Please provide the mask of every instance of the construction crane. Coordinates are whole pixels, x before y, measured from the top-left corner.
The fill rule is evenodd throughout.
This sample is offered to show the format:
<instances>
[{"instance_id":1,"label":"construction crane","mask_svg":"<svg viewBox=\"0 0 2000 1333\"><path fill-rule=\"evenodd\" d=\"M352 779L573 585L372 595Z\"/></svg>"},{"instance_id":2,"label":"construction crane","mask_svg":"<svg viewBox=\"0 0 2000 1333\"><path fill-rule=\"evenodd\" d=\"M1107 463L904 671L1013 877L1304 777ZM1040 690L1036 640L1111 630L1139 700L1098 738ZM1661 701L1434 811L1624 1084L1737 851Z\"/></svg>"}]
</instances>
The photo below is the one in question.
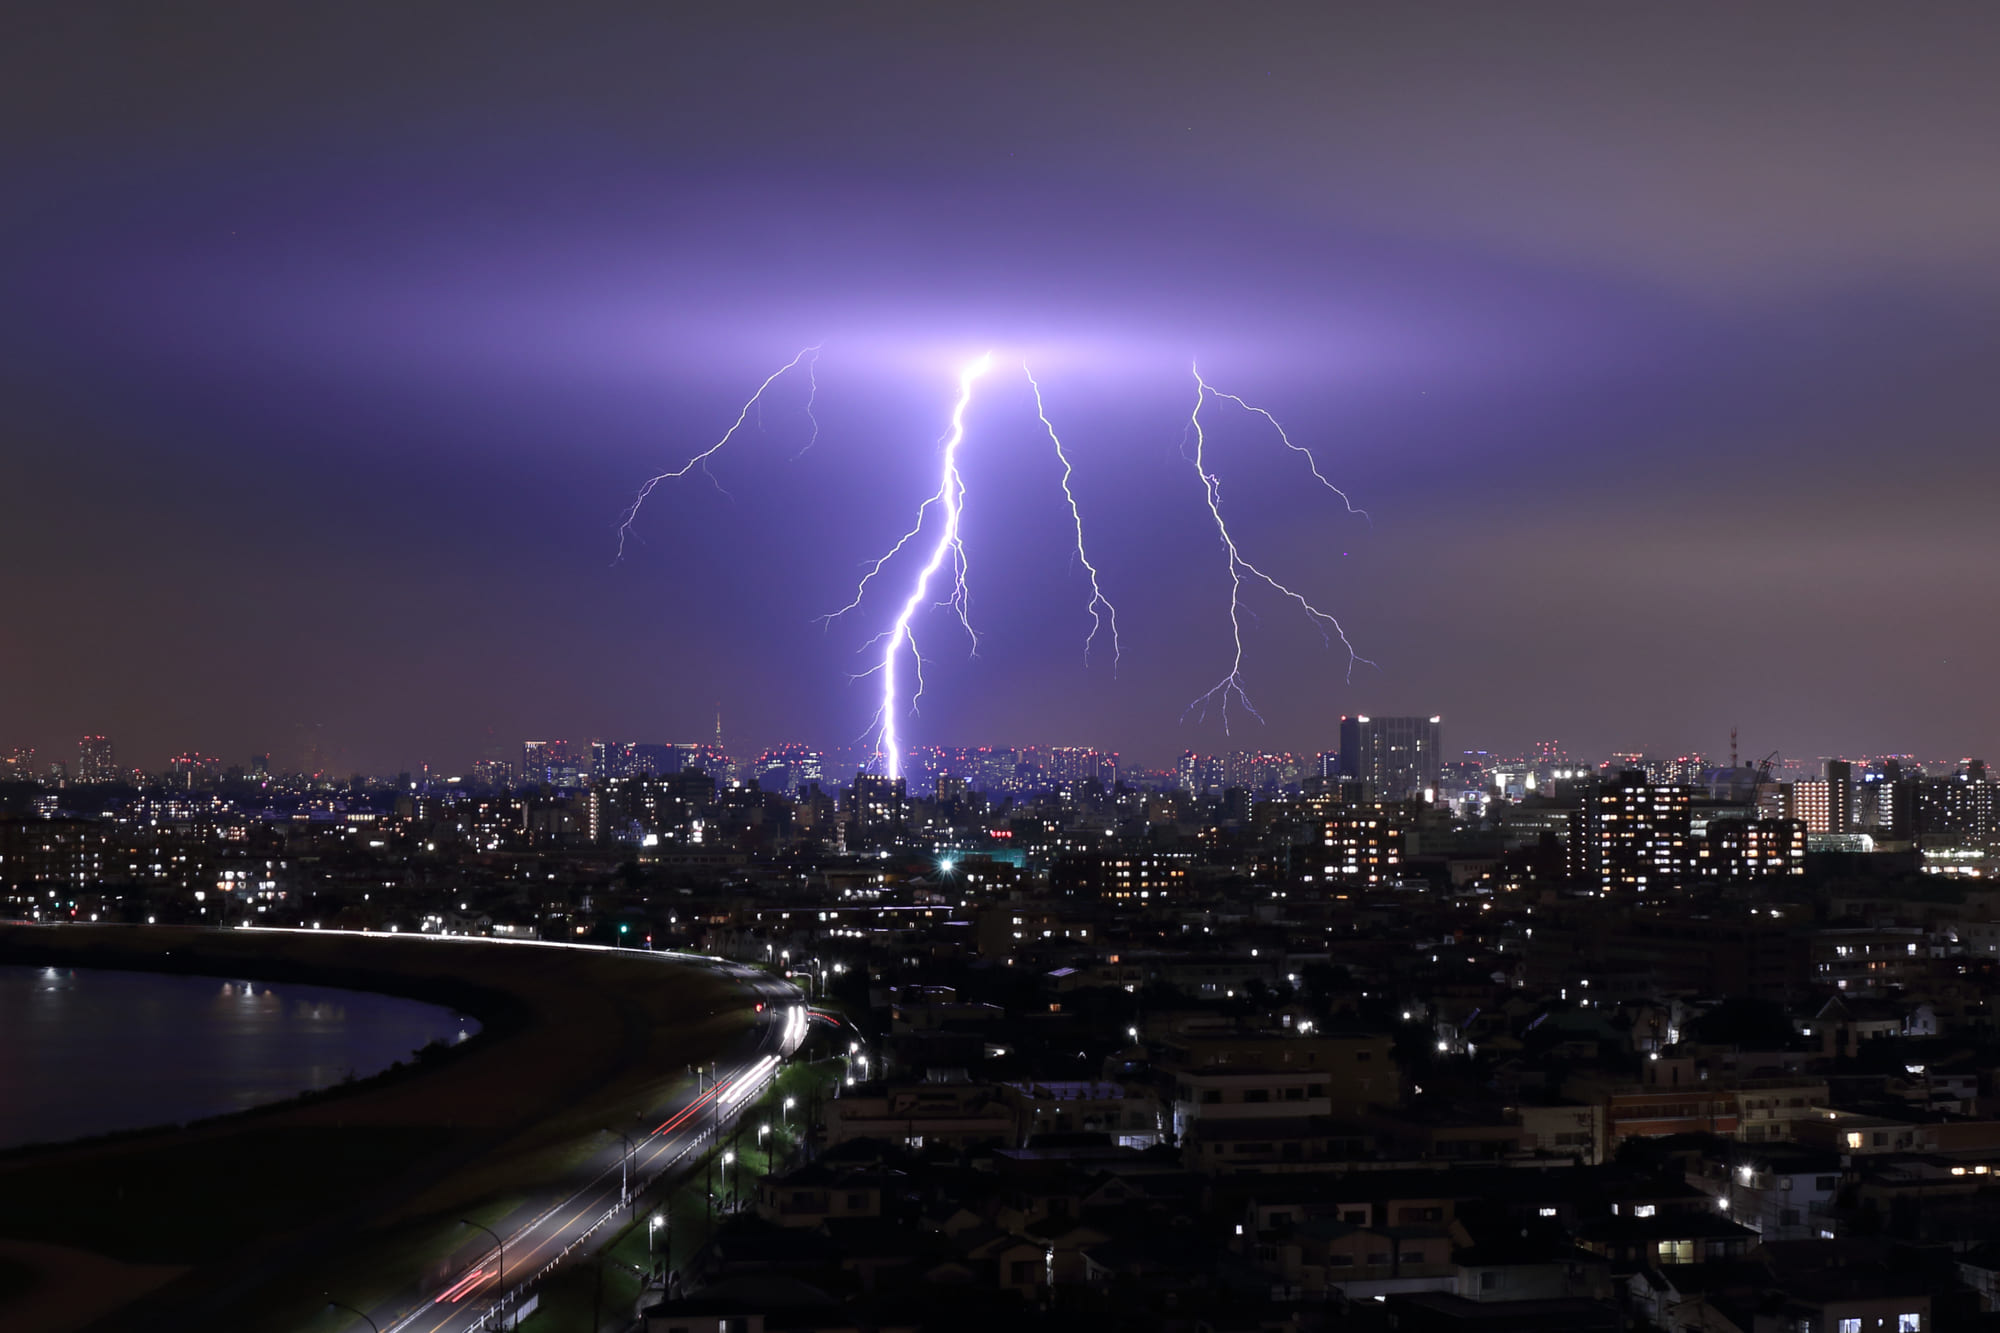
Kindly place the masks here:
<instances>
[{"instance_id":1,"label":"construction crane","mask_svg":"<svg viewBox=\"0 0 2000 1333\"><path fill-rule=\"evenodd\" d=\"M1779 752L1774 750L1758 762L1750 794L1750 809L1752 818L1759 817L1758 804L1763 786L1772 781L1772 772L1773 762L1779 758Z\"/></svg>"}]
</instances>

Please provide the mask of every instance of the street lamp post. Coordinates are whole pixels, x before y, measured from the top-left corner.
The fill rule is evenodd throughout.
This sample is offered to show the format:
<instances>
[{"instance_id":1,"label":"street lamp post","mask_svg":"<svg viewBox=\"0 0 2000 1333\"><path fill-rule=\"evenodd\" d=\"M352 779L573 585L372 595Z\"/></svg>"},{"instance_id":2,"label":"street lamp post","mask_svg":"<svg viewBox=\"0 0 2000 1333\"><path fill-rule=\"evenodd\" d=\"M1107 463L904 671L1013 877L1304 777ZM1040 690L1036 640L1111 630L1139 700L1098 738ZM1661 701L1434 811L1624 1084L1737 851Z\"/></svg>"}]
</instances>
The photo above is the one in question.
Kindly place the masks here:
<instances>
[{"instance_id":1,"label":"street lamp post","mask_svg":"<svg viewBox=\"0 0 2000 1333\"><path fill-rule=\"evenodd\" d=\"M784 1100L782 1110L782 1122L787 1128L789 1121L789 1111L795 1106L795 1098L787 1096Z\"/></svg>"},{"instance_id":2,"label":"street lamp post","mask_svg":"<svg viewBox=\"0 0 2000 1333\"><path fill-rule=\"evenodd\" d=\"M729 1188L729 1181L727 1169L735 1160L735 1154L734 1149L724 1151L721 1157L722 1177L721 1181L722 1191L726 1195ZM728 1212L727 1204L725 1204L724 1213Z\"/></svg>"},{"instance_id":3,"label":"street lamp post","mask_svg":"<svg viewBox=\"0 0 2000 1333\"><path fill-rule=\"evenodd\" d=\"M327 1302L327 1308L343 1310L363 1319L375 1333L380 1333L379 1327L370 1315L360 1310L344 1303L333 1300L329 1295Z\"/></svg>"},{"instance_id":4,"label":"street lamp post","mask_svg":"<svg viewBox=\"0 0 2000 1333\"><path fill-rule=\"evenodd\" d=\"M630 1134L623 1130L606 1130L605 1132L617 1135L623 1142L625 1151L621 1159L621 1207L635 1202L629 1188L629 1166L634 1150L634 1144Z\"/></svg>"},{"instance_id":5,"label":"street lamp post","mask_svg":"<svg viewBox=\"0 0 2000 1333\"><path fill-rule=\"evenodd\" d=\"M467 1219L460 1219L460 1223L486 1232L495 1239L497 1252L496 1277L497 1284L504 1287L504 1240L491 1228Z\"/></svg>"}]
</instances>

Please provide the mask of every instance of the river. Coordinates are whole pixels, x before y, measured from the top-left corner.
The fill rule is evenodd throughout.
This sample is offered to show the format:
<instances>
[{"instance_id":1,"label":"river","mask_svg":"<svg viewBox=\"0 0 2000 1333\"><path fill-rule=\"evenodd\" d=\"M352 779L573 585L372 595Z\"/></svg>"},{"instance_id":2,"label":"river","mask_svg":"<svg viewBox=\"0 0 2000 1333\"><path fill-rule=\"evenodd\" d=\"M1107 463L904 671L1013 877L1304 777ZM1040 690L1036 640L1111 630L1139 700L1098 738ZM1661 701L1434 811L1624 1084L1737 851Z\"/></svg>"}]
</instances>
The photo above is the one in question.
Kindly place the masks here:
<instances>
[{"instance_id":1,"label":"river","mask_svg":"<svg viewBox=\"0 0 2000 1333\"><path fill-rule=\"evenodd\" d=\"M325 987L109 970L0 966L0 1148L187 1121L254 1107L381 1071L431 1042L456 1043L478 1032L478 1022L443 1007L398 997Z\"/></svg>"}]
</instances>

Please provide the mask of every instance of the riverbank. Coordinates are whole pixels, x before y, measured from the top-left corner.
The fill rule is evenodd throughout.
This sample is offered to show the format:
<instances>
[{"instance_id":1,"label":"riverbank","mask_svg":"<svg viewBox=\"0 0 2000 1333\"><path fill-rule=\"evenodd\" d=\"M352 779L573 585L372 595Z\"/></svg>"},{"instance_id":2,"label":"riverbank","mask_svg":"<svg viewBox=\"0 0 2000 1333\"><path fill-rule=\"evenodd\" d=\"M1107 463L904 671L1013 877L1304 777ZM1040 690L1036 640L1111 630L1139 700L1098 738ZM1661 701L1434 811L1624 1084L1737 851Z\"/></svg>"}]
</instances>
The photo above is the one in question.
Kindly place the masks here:
<instances>
[{"instance_id":1,"label":"riverbank","mask_svg":"<svg viewBox=\"0 0 2000 1333\"><path fill-rule=\"evenodd\" d=\"M0 1238L57 1246L166 1276L102 1326L298 1328L315 1319L329 1282L368 1282L384 1295L417 1281L463 1240L444 1219L496 1210L573 1164L579 1143L665 1097L688 1063L709 1058L747 1023L725 979L698 968L628 951L598 952L405 937L186 931L141 927L0 927L0 961L41 965L170 971L371 990L447 1005L480 1019L483 1033L437 1058L303 1098L190 1126L20 1152L0 1160ZM39 1273L29 1299L46 1309L59 1267ZM0 1326L26 1328L0 1304Z\"/></svg>"}]
</instances>

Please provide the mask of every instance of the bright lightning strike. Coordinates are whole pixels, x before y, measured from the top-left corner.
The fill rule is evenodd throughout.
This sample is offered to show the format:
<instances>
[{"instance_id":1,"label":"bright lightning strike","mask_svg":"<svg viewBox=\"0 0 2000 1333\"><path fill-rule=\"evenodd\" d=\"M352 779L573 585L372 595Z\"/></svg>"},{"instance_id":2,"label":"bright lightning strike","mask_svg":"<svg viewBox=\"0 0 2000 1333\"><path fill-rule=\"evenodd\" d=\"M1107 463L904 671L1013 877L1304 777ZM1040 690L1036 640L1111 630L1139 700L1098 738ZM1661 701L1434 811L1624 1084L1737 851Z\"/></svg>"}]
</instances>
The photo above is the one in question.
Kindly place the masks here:
<instances>
[{"instance_id":1,"label":"bright lightning strike","mask_svg":"<svg viewBox=\"0 0 2000 1333\"><path fill-rule=\"evenodd\" d=\"M817 396L817 378L816 374L817 348L807 362L808 393L804 408L804 412L812 427L809 440L793 457L794 463L816 444L820 431L820 424L814 410Z\"/></svg>"},{"instance_id":2,"label":"bright lightning strike","mask_svg":"<svg viewBox=\"0 0 2000 1333\"><path fill-rule=\"evenodd\" d=\"M1202 382L1197 366L1195 374L1198 383L1207 395L1232 402L1252 413L1262 417L1274 428L1285 447L1304 456L1314 477L1328 490L1339 496L1348 512L1373 520L1367 511L1356 507L1347 493L1322 474L1310 450L1293 442L1284 428L1268 410L1249 403L1237 395L1224 392Z\"/></svg>"},{"instance_id":3,"label":"bright lightning strike","mask_svg":"<svg viewBox=\"0 0 2000 1333\"><path fill-rule=\"evenodd\" d=\"M1089 659L1090 650L1101 629L1108 623L1114 654L1114 674L1121 659L1115 608L1101 590L1098 571L1087 554L1080 511L1070 485L1073 468L1054 427L1048 417L1039 385L1025 361L1022 368L1033 390L1038 415L1049 436L1064 470L1060 483L1074 523L1077 558L1088 576L1091 595L1087 608L1091 617L1091 628L1085 642L1085 662Z\"/></svg>"},{"instance_id":4,"label":"bright lightning strike","mask_svg":"<svg viewBox=\"0 0 2000 1333\"><path fill-rule=\"evenodd\" d=\"M743 406L735 420L715 444L690 459L677 469L659 474L646 481L622 516L618 529L618 548L613 564L621 559L634 522L645 501L660 483L682 477L699 465L706 471L707 461L725 446L743 426L754 410L760 410L760 398L772 384L803 361L807 363L811 392L806 405L806 414L813 424L813 435L806 448L818 438L818 420L813 414L813 398L816 394L816 361L821 345L813 345L803 349L789 361L764 379Z\"/></svg>"},{"instance_id":5,"label":"bright lightning strike","mask_svg":"<svg viewBox=\"0 0 2000 1333\"><path fill-rule=\"evenodd\" d=\"M1306 454L1314 476L1341 497L1349 512L1359 513L1345 495L1319 472L1310 452L1292 443L1273 416L1235 396L1216 391L1203 380L1197 365L1192 368L1198 392L1189 425L1194 447L1192 460L1203 484L1205 500L1227 554L1231 586L1229 611L1234 653L1229 673L1189 705L1188 711L1199 710L1204 717L1211 702L1218 704L1226 735L1229 729L1228 707L1232 697L1261 722L1262 718L1250 701L1243 684L1242 588L1246 573L1301 606L1329 643L1336 635L1348 652L1348 678L1356 662L1375 665L1358 655L1338 620L1245 558L1236 543L1221 510L1220 478L1208 468L1205 458L1205 434L1199 414L1208 397L1230 400L1270 421L1288 448Z\"/></svg>"},{"instance_id":6,"label":"bright lightning strike","mask_svg":"<svg viewBox=\"0 0 2000 1333\"><path fill-rule=\"evenodd\" d=\"M994 356L989 352L960 370L959 391L944 444L939 489L920 505L915 525L864 576L854 599L842 612L859 604L867 585L885 563L920 533L933 505L942 509L943 517L927 562L920 570L893 624L873 641L884 644L881 662L862 674L882 676L881 704L876 715L876 749L886 775L892 779L902 776L902 749L896 723L900 707L897 683L897 660L906 645L912 658L916 687L909 702L912 708L923 692L922 660L910 622L928 599L930 582L949 558L954 579L949 597L938 605L951 605L976 647L978 639L968 620L965 553L959 530L965 489L956 458L965 435L964 420L975 382L990 370Z\"/></svg>"}]
</instances>

